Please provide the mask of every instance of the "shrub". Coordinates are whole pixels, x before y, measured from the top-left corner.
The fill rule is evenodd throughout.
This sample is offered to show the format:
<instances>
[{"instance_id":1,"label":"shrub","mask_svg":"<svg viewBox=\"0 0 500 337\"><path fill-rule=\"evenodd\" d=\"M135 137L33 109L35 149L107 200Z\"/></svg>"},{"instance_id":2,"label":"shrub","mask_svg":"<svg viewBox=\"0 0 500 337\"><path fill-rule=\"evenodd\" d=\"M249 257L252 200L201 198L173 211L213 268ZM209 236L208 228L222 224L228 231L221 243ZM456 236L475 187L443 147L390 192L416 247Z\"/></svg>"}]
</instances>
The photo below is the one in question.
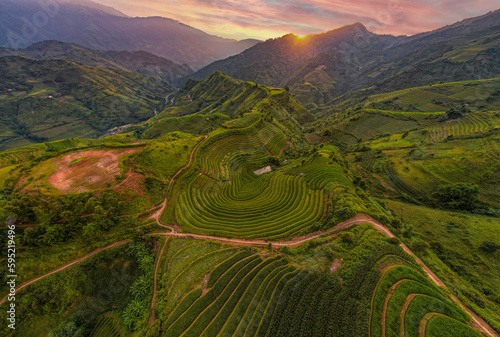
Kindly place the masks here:
<instances>
[{"instance_id":1,"label":"shrub","mask_svg":"<svg viewBox=\"0 0 500 337\"><path fill-rule=\"evenodd\" d=\"M395 237L390 237L392 238L388 238L387 241L389 243L394 245L398 245L400 244L400 240L399 239Z\"/></svg>"},{"instance_id":2,"label":"shrub","mask_svg":"<svg viewBox=\"0 0 500 337\"><path fill-rule=\"evenodd\" d=\"M481 191L479 187L475 184L463 183L457 183L453 184L447 185L438 189L438 191L433 194L433 197L443 204L443 206L454 209L468 210L472 210L475 204L479 199L479 195Z\"/></svg>"},{"instance_id":3,"label":"shrub","mask_svg":"<svg viewBox=\"0 0 500 337\"><path fill-rule=\"evenodd\" d=\"M500 249L500 244L490 241L484 241L479 248L481 250L487 253L494 253L498 250Z\"/></svg>"}]
</instances>

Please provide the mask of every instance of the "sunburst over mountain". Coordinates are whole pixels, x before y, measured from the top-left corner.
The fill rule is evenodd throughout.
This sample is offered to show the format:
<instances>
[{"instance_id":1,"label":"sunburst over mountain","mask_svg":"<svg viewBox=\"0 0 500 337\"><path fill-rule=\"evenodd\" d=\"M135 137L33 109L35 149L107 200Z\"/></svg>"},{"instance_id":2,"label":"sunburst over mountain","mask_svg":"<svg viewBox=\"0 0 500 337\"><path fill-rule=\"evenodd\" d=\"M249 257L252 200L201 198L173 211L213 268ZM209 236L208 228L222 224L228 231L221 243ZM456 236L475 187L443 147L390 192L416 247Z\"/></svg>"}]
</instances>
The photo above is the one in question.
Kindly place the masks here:
<instances>
[{"instance_id":1,"label":"sunburst over mountain","mask_svg":"<svg viewBox=\"0 0 500 337\"><path fill-rule=\"evenodd\" d=\"M493 2L359 1L354 2L294 1L142 1L4 0L0 4L0 218L2 222L0 308L5 315L0 324L0 336L101 337L239 336L498 337L500 332L500 239L500 11Z\"/></svg>"}]
</instances>

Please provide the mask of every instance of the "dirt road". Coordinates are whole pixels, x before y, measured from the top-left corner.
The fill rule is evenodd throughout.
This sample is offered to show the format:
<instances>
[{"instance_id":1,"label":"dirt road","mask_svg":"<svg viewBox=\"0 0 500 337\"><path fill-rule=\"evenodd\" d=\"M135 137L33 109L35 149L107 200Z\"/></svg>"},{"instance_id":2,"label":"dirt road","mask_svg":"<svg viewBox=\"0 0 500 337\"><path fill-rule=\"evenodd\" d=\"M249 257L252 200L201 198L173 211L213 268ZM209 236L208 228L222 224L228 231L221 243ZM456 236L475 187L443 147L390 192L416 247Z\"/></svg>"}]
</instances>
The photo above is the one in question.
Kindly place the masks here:
<instances>
[{"instance_id":1,"label":"dirt road","mask_svg":"<svg viewBox=\"0 0 500 337\"><path fill-rule=\"evenodd\" d=\"M270 242L273 248L284 247L296 247L303 243L325 236L330 235L356 225L361 224L371 224L378 230L389 237L396 237L390 231L380 223L369 216L359 214L354 217L338 224L334 227L326 231L322 232L313 233L287 241L272 242L261 240L255 240L235 239L187 233L161 232L152 233L149 235L158 235L170 237L199 239L219 242L241 246L267 246ZM104 250L119 246L132 240L124 240L105 247L101 248L74 261L41 276L27 282L16 288L16 292L31 284L48 276L64 270ZM476 326L491 336L496 337L500 337L487 323L471 310L462 303L456 296L452 295L452 299L460 305L472 318ZM446 287L444 283L405 245L401 244L402 248L409 254L413 256L437 286ZM150 325L154 320L154 316L150 316ZM155 303L153 299L151 309L153 311ZM0 305L4 302L7 296L0 301ZM157 261L156 271L158 270L159 260ZM156 273L155 275L155 283L156 281Z\"/></svg>"},{"instance_id":2,"label":"dirt road","mask_svg":"<svg viewBox=\"0 0 500 337\"><path fill-rule=\"evenodd\" d=\"M189 161L185 166L178 170L174 176L171 179L167 188L165 195L165 199L161 205L161 207L156 211L152 214L151 218L155 219L160 226L172 229L172 227L162 223L160 219L163 212L167 204L168 199L167 196L172 184L174 183L175 179L182 171L190 166L193 160L194 154L197 148L206 140L208 136L206 135L205 135L203 140L198 143L193 149L191 153Z\"/></svg>"},{"instance_id":3,"label":"dirt road","mask_svg":"<svg viewBox=\"0 0 500 337\"><path fill-rule=\"evenodd\" d=\"M128 238L127 240L119 241L102 248L99 248L92 252L67 264L60 267L42 275L36 278L26 282L16 288L16 293L28 286L46 277L59 272L63 271L76 264L80 263L102 251L109 249L114 248L132 241ZM8 295L3 297L0 301L0 306L4 303L8 296Z\"/></svg>"}]
</instances>

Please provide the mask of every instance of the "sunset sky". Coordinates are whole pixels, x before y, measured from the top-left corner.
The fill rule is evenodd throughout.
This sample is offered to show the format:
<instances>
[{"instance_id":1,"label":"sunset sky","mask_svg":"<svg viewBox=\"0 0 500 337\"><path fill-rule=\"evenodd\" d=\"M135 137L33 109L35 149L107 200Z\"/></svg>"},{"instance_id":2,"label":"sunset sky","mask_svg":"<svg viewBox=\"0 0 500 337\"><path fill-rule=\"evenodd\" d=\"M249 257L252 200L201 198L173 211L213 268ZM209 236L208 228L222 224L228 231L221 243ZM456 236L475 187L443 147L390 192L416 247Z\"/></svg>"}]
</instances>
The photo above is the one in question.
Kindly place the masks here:
<instances>
[{"instance_id":1,"label":"sunset sky","mask_svg":"<svg viewBox=\"0 0 500 337\"><path fill-rule=\"evenodd\" d=\"M313 0L309 1L299 0L286 1L276 0L160 0L95 0L95 1L115 8L130 16L162 16L174 19L216 35L240 39L247 38L265 39L291 33L303 36L312 33L318 33L356 22L361 22L372 32L399 35L409 35L434 29L470 17L480 15L497 8L498 2L494 0L465 1L461 0L364 0L358 1L336 0Z\"/></svg>"}]
</instances>

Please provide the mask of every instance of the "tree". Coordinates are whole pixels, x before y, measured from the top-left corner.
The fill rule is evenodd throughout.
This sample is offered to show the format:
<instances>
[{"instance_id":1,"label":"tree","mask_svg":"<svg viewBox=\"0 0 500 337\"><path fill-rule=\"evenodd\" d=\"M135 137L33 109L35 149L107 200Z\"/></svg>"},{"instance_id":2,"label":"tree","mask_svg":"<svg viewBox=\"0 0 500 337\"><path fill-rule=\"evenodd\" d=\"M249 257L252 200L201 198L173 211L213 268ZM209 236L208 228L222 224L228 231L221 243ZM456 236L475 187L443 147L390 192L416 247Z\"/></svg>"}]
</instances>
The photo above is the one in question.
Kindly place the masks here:
<instances>
[{"instance_id":1,"label":"tree","mask_svg":"<svg viewBox=\"0 0 500 337\"><path fill-rule=\"evenodd\" d=\"M479 248L481 250L487 253L494 253L498 250L500 249L500 244L490 241L484 241Z\"/></svg>"},{"instance_id":2,"label":"tree","mask_svg":"<svg viewBox=\"0 0 500 337\"><path fill-rule=\"evenodd\" d=\"M453 209L467 210L471 210L475 208L475 203L479 200L479 196L482 190L478 186L474 184L464 183L456 183L454 184L447 185L438 189L438 191L433 194L433 197L443 204L443 206Z\"/></svg>"}]
</instances>

